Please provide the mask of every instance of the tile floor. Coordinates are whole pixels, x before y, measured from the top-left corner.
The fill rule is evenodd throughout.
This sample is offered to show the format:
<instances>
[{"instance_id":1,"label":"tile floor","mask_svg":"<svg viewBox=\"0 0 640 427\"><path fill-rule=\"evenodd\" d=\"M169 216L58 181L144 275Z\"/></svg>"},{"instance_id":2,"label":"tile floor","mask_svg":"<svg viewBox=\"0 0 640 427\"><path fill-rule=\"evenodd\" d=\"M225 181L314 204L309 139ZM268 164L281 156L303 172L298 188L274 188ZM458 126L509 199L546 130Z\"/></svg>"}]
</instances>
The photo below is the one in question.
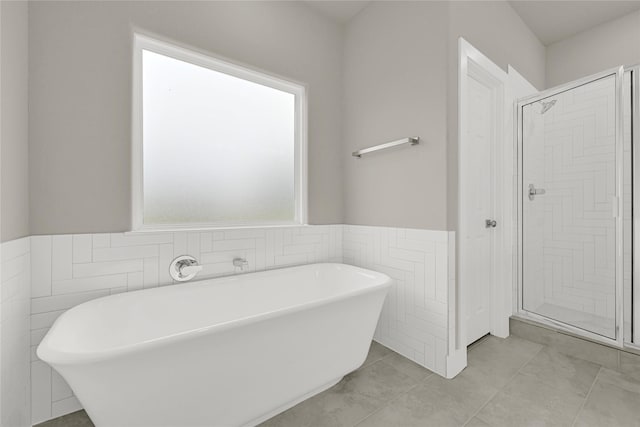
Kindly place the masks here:
<instances>
[{"instance_id":1,"label":"tile floor","mask_svg":"<svg viewBox=\"0 0 640 427\"><path fill-rule=\"evenodd\" d=\"M361 427L430 426L589 426L607 427L620 426L640 426L640 358L629 358L624 361L624 374L596 363L560 353L547 346L513 336L504 340L489 336L470 347L467 368L453 380L446 380L417 365L394 352L374 342L367 359L361 368L346 377L334 387L263 423L261 427L320 427L357 426ZM39 427L85 427L93 425L84 412L80 411L39 425Z\"/></svg>"}]
</instances>

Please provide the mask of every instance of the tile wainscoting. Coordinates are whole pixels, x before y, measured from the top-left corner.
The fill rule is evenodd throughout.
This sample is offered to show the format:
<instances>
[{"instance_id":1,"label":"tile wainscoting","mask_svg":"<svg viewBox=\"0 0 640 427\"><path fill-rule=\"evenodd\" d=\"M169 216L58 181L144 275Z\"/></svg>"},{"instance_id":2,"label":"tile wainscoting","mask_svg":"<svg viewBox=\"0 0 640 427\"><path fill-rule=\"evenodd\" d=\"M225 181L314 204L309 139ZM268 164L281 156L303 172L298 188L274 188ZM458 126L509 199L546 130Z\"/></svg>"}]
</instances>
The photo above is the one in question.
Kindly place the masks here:
<instances>
[{"instance_id":1,"label":"tile wainscoting","mask_svg":"<svg viewBox=\"0 0 640 427\"><path fill-rule=\"evenodd\" d=\"M26 237L2 244L0 250L1 270L0 293L0 384L0 426L21 426L30 425L30 378L29 355L30 295L30 239Z\"/></svg>"},{"instance_id":2,"label":"tile wainscoting","mask_svg":"<svg viewBox=\"0 0 640 427\"><path fill-rule=\"evenodd\" d=\"M40 236L24 239L30 251L31 317L24 322L27 329L30 322L31 398L31 422L35 424L78 410L81 406L64 380L36 356L35 349L57 317L69 308L92 299L117 293L173 284L168 272L169 262L178 255L189 254L194 256L205 266L199 278L214 277L240 273L232 264L233 257L245 257L250 264L243 272L257 271L316 262L343 262L386 273L395 280L385 304L375 336L376 340L444 377L450 369L446 364L453 351L453 336L454 294L454 236L453 232L343 225L321 225L280 228L233 229L208 232L118 233Z\"/></svg>"},{"instance_id":3,"label":"tile wainscoting","mask_svg":"<svg viewBox=\"0 0 640 427\"><path fill-rule=\"evenodd\" d=\"M343 262L385 273L394 280L394 285L387 296L375 334L375 340L423 366L443 376L447 376L447 357L449 353L448 341L450 320L449 301L450 287L455 285L455 258L449 255L455 254L454 232L344 225L343 234Z\"/></svg>"},{"instance_id":4,"label":"tile wainscoting","mask_svg":"<svg viewBox=\"0 0 640 427\"><path fill-rule=\"evenodd\" d=\"M57 317L69 308L86 301L111 294L174 284L169 274L169 264L177 256L187 254L194 256L204 267L198 279L229 275L241 272L232 265L233 257L244 257L248 262L247 272L318 262L342 261L342 227L338 225L280 228L236 229L206 232L124 233L39 236L32 237L32 295L31 306L32 420L34 424L78 410L81 406L64 380L36 356L35 349Z\"/></svg>"}]
</instances>

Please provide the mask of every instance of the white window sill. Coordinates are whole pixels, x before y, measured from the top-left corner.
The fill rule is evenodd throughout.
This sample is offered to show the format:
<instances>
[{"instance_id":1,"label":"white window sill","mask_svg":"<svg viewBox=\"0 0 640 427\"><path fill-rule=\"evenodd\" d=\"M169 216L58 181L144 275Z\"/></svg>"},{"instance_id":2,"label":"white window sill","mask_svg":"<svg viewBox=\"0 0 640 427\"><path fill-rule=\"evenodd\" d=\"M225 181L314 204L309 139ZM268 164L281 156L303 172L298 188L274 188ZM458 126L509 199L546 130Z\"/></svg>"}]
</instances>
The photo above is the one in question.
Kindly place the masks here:
<instances>
[{"instance_id":1,"label":"white window sill","mask_svg":"<svg viewBox=\"0 0 640 427\"><path fill-rule=\"evenodd\" d=\"M125 231L124 234L129 235L150 234L172 232L205 232L224 231L240 229L267 229L272 228L276 229L281 228L306 227L310 226L310 224L304 223L287 223L283 224L267 224L261 225L257 224L253 225L234 225L224 226L218 225L204 226L206 225L198 226L187 226L183 227L177 226L169 226L165 228L143 228L135 230Z\"/></svg>"}]
</instances>

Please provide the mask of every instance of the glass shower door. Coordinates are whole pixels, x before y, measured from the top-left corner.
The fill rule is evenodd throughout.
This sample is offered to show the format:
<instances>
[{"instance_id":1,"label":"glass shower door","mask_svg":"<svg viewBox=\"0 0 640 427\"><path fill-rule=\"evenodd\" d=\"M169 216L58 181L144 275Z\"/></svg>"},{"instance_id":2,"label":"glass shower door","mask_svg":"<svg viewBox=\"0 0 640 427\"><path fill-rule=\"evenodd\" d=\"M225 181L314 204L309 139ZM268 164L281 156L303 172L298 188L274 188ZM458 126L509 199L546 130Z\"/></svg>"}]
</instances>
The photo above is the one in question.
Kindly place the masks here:
<instances>
[{"instance_id":1,"label":"glass shower door","mask_svg":"<svg viewBox=\"0 0 640 427\"><path fill-rule=\"evenodd\" d=\"M618 251L620 223L618 216L621 179L617 166L622 153L619 149L618 98L619 73L611 73L521 104L521 245L521 265L522 269L521 304L524 311L616 340L617 312L617 299Z\"/></svg>"}]
</instances>

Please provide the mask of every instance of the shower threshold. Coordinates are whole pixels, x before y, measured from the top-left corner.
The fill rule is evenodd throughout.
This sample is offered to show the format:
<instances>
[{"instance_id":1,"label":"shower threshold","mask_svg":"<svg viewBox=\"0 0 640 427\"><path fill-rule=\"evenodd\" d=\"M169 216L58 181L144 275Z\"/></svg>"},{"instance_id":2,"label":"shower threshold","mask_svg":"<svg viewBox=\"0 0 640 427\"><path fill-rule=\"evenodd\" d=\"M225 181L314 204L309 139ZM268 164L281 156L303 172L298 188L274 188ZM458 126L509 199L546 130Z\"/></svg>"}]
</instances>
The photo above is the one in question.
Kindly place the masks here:
<instances>
[{"instance_id":1,"label":"shower threshold","mask_svg":"<svg viewBox=\"0 0 640 427\"><path fill-rule=\"evenodd\" d=\"M530 311L541 316L560 322L565 323L576 328L594 333L610 339L615 339L615 334L616 328L614 317L606 317L595 314L573 309L550 303L544 303Z\"/></svg>"}]
</instances>

